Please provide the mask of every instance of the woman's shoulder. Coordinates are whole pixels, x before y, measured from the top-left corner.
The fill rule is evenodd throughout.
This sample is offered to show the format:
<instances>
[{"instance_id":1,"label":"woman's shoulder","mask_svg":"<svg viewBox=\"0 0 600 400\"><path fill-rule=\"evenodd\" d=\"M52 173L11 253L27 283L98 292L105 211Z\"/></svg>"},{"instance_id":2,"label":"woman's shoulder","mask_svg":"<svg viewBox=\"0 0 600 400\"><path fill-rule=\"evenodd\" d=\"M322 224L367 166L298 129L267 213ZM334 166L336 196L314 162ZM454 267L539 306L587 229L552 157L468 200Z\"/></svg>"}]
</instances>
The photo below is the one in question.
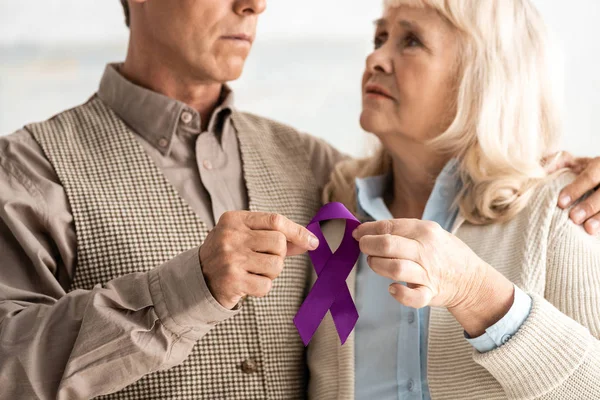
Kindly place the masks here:
<instances>
[{"instance_id":1,"label":"woman's shoulder","mask_svg":"<svg viewBox=\"0 0 600 400\"><path fill-rule=\"evenodd\" d=\"M494 232L501 240L508 240L507 237L512 237L517 242L525 241L535 245L531 249L538 248L539 251L542 242L547 243L567 228L569 223L573 224L569 217L569 210L563 210L558 205L558 200L561 190L575 179L575 175L570 172L565 171L549 177L535 187L523 209L513 217L505 222L479 226L474 224L471 234L474 238L481 238L481 230L485 230L490 233ZM467 227L472 226L467 223Z\"/></svg>"},{"instance_id":2,"label":"woman's shoulder","mask_svg":"<svg viewBox=\"0 0 600 400\"><path fill-rule=\"evenodd\" d=\"M521 218L527 218L529 222L529 228L547 230L549 243L566 232L577 235L588 236L583 227L577 225L570 219L569 215L572 208L563 209L558 206L558 202L559 196L562 190L576 179L576 175L570 171L562 171L550 177L537 187L525 210L521 214ZM590 193L583 197L586 198Z\"/></svg>"},{"instance_id":3,"label":"woman's shoulder","mask_svg":"<svg viewBox=\"0 0 600 400\"><path fill-rule=\"evenodd\" d=\"M547 179L541 186L542 189L546 191L546 195L558 198L558 196L564 187L565 187L571 183L576 179L577 175L569 170L563 170L558 172Z\"/></svg>"}]
</instances>

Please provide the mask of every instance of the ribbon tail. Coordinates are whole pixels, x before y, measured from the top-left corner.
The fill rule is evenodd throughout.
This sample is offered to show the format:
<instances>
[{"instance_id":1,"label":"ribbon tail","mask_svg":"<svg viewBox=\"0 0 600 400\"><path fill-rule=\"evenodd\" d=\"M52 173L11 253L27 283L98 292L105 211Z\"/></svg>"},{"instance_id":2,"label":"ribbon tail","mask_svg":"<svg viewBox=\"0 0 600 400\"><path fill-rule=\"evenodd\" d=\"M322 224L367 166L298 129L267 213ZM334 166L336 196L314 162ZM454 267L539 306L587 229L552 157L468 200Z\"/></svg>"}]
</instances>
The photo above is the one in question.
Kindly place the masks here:
<instances>
[{"instance_id":1,"label":"ribbon tail","mask_svg":"<svg viewBox=\"0 0 600 400\"><path fill-rule=\"evenodd\" d=\"M308 346L309 343L326 314L329 308L329 305L325 306L319 299L312 297L311 299L309 292L309 295L298 311L294 319L294 323L305 346Z\"/></svg>"},{"instance_id":2,"label":"ribbon tail","mask_svg":"<svg viewBox=\"0 0 600 400\"><path fill-rule=\"evenodd\" d=\"M351 333L355 327L359 317L358 311L353 301L347 286L346 286L332 305L330 309L335 326L342 345L346 342Z\"/></svg>"},{"instance_id":3,"label":"ribbon tail","mask_svg":"<svg viewBox=\"0 0 600 400\"><path fill-rule=\"evenodd\" d=\"M331 262L327 266L321 273L295 317L294 322L305 345L307 346L328 311L334 302L337 294L341 292L345 287L347 291L346 280L353 266L340 262Z\"/></svg>"}]
</instances>

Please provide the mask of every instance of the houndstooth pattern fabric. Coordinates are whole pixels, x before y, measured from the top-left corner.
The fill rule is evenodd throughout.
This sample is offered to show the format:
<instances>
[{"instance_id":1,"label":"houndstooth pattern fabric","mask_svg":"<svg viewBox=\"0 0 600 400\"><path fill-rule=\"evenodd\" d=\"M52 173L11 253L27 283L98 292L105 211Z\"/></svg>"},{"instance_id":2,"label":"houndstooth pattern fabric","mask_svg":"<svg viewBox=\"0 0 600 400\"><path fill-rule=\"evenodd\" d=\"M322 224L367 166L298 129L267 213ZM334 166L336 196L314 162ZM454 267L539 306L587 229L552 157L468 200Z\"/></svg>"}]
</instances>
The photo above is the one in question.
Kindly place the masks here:
<instances>
[{"instance_id":1,"label":"houndstooth pattern fabric","mask_svg":"<svg viewBox=\"0 0 600 400\"><path fill-rule=\"evenodd\" d=\"M126 274L149 270L202 243L208 233L207 228L167 180L139 144L128 127L97 97L93 97L88 103L58 115L51 120L27 126L55 169L65 189L72 209L77 237L77 269L71 290L88 289ZM167 371L152 373L117 393L101 397L107 399L293 399L306 397L305 350L293 324L293 318L304 297L310 266L307 256L288 258L282 274L275 282L270 295L263 299L248 298L239 314L210 331L195 347L184 363ZM277 212L305 226L320 207L319 194L309 168L308 159L295 131L283 125L255 116L234 112L232 118L238 134L251 211ZM244 360L253 360L257 366L257 372L247 373L241 368Z\"/></svg>"}]
</instances>

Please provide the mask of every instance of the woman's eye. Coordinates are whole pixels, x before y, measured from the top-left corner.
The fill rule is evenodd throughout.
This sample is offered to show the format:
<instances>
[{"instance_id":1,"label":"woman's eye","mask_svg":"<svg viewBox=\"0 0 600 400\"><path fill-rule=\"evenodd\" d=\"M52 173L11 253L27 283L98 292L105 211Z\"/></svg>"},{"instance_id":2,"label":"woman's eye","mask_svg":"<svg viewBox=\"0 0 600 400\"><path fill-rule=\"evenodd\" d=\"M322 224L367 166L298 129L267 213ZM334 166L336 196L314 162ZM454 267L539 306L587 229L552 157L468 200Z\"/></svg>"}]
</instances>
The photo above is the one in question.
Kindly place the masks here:
<instances>
[{"instance_id":1,"label":"woman's eye","mask_svg":"<svg viewBox=\"0 0 600 400\"><path fill-rule=\"evenodd\" d=\"M385 35L376 35L373 42L374 46L375 49L379 49L385 42Z\"/></svg>"},{"instance_id":2,"label":"woman's eye","mask_svg":"<svg viewBox=\"0 0 600 400\"><path fill-rule=\"evenodd\" d=\"M410 35L405 38L405 47L409 48L422 46L420 41L417 37L413 35Z\"/></svg>"}]
</instances>

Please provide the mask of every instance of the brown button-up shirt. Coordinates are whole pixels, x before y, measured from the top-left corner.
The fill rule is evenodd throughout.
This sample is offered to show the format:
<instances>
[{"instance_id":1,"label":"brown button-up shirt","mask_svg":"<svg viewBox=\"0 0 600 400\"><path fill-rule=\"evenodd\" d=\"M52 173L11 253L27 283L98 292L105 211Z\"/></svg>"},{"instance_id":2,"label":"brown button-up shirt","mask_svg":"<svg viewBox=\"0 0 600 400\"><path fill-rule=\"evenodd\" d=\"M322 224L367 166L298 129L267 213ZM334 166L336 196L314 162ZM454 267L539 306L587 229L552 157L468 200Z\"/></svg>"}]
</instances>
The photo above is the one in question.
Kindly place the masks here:
<instances>
[{"instance_id":1,"label":"brown button-up shirt","mask_svg":"<svg viewBox=\"0 0 600 400\"><path fill-rule=\"evenodd\" d=\"M196 341L218 323L232 316L236 312L222 308L211 295L201 275L197 248L182 254L151 272L124 276L90 291L78 291L67 293L77 267L75 229L67 196L52 166L28 131L22 130L0 139L0 397L85 398L131 383L128 370L115 371L114 363L103 369L103 358L126 357L135 362L135 369L150 372L175 365L185 358ZM230 119L234 94L224 86L220 104L211 117L207 131L202 131L199 113L185 104L133 84L119 74L117 65L108 65L97 95L131 127L141 145L183 198L210 228L225 211L247 209L248 204L236 131ZM321 186L325 185L333 166L344 157L323 141L306 134L304 138L315 177ZM92 386L85 383L92 374L106 374L105 383ZM174 327L188 326L191 332L185 335L173 334Z\"/></svg>"}]
</instances>

